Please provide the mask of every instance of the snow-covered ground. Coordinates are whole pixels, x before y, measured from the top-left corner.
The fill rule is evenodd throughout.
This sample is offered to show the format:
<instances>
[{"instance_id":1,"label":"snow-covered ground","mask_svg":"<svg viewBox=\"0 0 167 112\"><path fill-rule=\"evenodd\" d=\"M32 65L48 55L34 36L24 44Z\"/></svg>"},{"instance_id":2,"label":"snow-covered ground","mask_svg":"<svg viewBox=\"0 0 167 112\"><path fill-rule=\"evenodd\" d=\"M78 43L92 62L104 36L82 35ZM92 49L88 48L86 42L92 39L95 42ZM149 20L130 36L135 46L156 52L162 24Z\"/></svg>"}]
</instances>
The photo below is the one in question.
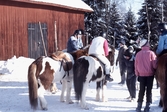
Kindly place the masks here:
<instances>
[{"instance_id":1,"label":"snow-covered ground","mask_svg":"<svg viewBox=\"0 0 167 112\"><path fill-rule=\"evenodd\" d=\"M122 85L118 85L119 80L120 82L120 77L119 70L118 66L114 66L114 71L113 76L114 80L113 82L109 82L107 86L107 92L108 102L99 102L95 101L96 90L95 89L95 82L91 82L87 91L86 98L87 104L89 108L89 110L85 110L80 108L77 102L75 100L74 91L72 88L72 98L74 102L74 104L69 104L63 103L59 101L60 97L61 89L61 84L57 82L57 86L59 90L56 94L51 94L50 92L46 92L45 96L48 103L48 108L47 112L135 112L135 107L136 109L137 102L130 102L130 101L126 99L129 95L126 85L120 86ZM27 77L27 73L28 67L32 62L34 59L27 58L23 57L19 57L19 58L14 57L5 61L0 61L0 112L30 112L32 111L29 104L28 92ZM154 86L152 91L153 95L153 103L152 103L150 112L160 112L163 110L158 106L159 100L159 89L156 88L156 83L154 80ZM39 108L36 112L40 112L44 111ZM145 102L144 101L143 106L144 107L145 106ZM138 90L137 93L136 97L138 97Z\"/></svg>"}]
</instances>

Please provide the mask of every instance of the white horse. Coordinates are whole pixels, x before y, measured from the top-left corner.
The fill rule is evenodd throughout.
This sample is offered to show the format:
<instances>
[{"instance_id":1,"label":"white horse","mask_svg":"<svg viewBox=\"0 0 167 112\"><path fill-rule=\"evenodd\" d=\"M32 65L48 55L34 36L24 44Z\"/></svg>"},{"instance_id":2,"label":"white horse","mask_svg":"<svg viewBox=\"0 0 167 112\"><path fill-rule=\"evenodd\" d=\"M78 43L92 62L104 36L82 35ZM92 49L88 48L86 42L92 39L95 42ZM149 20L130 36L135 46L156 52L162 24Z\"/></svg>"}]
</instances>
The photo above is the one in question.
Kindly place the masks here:
<instances>
[{"instance_id":1,"label":"white horse","mask_svg":"<svg viewBox=\"0 0 167 112\"><path fill-rule=\"evenodd\" d=\"M69 104L73 103L73 101L71 99L71 91L73 79L73 74L72 65L74 64L74 60L78 58L79 56L80 55L85 55L83 50L81 50L72 54L66 53L54 53L50 56L48 57L44 57L42 56L37 59L29 66L28 73L28 80L29 94L29 98L30 104L32 109L36 110L38 106L38 97L39 99L41 108L44 110L47 110L47 102L44 96L45 89L46 90L50 89L51 84L56 83L54 82L61 81L62 83L62 90L60 100L61 102L65 102ZM64 95L64 93L65 95L65 91L67 91L66 94L66 99ZM65 59L68 62L64 62ZM78 54L79 52L79 55Z\"/></svg>"}]
</instances>

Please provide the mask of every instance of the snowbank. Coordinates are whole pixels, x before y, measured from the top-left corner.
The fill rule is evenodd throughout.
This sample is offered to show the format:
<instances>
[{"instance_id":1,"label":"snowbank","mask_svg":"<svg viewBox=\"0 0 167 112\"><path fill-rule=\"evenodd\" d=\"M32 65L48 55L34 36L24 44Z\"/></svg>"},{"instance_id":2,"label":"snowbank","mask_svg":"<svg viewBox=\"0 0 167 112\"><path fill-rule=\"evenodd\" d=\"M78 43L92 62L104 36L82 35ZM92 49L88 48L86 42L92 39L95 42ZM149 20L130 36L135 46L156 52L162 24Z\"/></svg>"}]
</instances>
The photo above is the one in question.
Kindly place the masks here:
<instances>
[{"instance_id":1,"label":"snowbank","mask_svg":"<svg viewBox=\"0 0 167 112\"><path fill-rule=\"evenodd\" d=\"M5 75L6 75L13 74L11 75L19 74L23 74L27 73L29 65L34 61L34 59L23 57L16 58L16 56L11 57L13 58L6 60L8 61L0 61L0 74Z\"/></svg>"}]
</instances>

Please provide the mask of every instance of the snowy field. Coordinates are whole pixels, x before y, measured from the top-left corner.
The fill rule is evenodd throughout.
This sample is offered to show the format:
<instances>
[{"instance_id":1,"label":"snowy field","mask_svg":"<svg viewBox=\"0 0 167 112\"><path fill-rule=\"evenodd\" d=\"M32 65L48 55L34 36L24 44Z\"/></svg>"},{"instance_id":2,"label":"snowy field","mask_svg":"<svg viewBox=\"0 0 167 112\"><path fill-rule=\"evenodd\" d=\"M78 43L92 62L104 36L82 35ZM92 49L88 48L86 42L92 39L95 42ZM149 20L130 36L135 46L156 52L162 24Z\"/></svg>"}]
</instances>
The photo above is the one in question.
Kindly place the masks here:
<instances>
[{"instance_id":1,"label":"snowy field","mask_svg":"<svg viewBox=\"0 0 167 112\"><path fill-rule=\"evenodd\" d=\"M120 82L120 77L119 70L118 66L114 66L114 70L113 75L114 80L113 82L109 82L107 86L107 92L108 102L99 102L95 101L96 90L95 89L95 82L91 82L87 91L86 97L87 103L89 110L85 110L80 108L77 102L75 100L74 91L72 88L72 98L74 102L74 104L69 104L63 103L59 101L60 97L61 89L61 84L57 82L57 86L59 90L56 94L51 94L50 92L46 92L45 96L48 103L48 108L47 112L135 112L135 107L136 109L137 102L130 102L130 101L126 99L129 95L126 85L120 86L122 85L118 85L119 80ZM28 93L27 74L28 67L33 60L28 58L23 57L19 57L19 58L14 57L5 61L0 61L0 112L32 112L29 103ZM151 106L150 112L160 112L163 110L158 106L159 100L159 89L156 88L156 83L154 80L154 85L152 93L153 93L153 102ZM36 112L42 112L44 111L39 108ZM143 109L145 105L145 101L143 104ZM137 92L137 98L138 96L138 90Z\"/></svg>"}]
</instances>

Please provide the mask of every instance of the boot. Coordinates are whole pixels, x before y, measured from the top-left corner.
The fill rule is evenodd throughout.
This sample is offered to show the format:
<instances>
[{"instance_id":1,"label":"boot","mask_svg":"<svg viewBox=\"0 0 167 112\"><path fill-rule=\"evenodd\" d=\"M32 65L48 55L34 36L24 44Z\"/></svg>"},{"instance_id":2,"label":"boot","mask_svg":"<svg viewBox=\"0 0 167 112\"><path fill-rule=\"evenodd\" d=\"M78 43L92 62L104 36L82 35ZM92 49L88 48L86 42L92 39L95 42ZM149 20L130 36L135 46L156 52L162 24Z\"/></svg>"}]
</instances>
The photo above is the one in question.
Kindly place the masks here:
<instances>
[{"instance_id":1,"label":"boot","mask_svg":"<svg viewBox=\"0 0 167 112\"><path fill-rule=\"evenodd\" d=\"M136 112L141 112L142 104L142 102L138 102L137 109L136 107Z\"/></svg>"},{"instance_id":2,"label":"boot","mask_svg":"<svg viewBox=\"0 0 167 112\"><path fill-rule=\"evenodd\" d=\"M144 109L144 112L149 112L150 108L150 103L146 103L146 105Z\"/></svg>"},{"instance_id":3,"label":"boot","mask_svg":"<svg viewBox=\"0 0 167 112\"><path fill-rule=\"evenodd\" d=\"M105 80L110 82L113 81L113 77L112 79L109 74L106 74Z\"/></svg>"}]
</instances>

